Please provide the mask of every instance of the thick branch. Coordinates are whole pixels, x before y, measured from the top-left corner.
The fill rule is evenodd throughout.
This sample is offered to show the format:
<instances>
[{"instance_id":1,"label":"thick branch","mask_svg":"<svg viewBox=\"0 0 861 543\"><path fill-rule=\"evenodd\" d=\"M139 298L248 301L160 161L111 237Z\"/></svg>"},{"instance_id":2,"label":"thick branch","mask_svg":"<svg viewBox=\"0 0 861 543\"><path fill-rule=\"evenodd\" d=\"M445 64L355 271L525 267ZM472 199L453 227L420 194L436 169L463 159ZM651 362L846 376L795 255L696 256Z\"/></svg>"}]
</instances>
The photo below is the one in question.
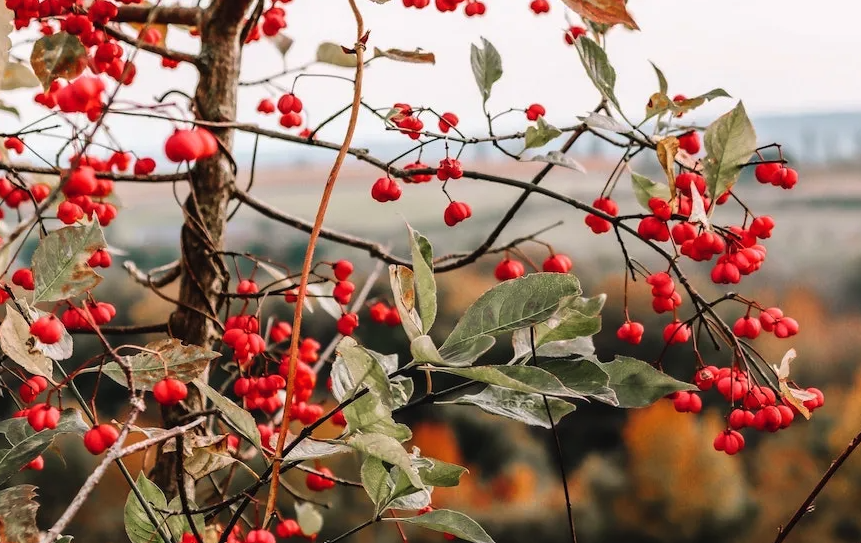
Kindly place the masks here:
<instances>
[{"instance_id":1,"label":"thick branch","mask_svg":"<svg viewBox=\"0 0 861 543\"><path fill-rule=\"evenodd\" d=\"M166 7L157 7L141 5L122 5L118 7L118 15L113 19L115 22L134 23L145 23L150 21L151 11L156 10L151 22L157 24L172 24L190 26L198 26L200 17L202 12L201 8L191 7L172 6Z\"/></svg>"}]
</instances>

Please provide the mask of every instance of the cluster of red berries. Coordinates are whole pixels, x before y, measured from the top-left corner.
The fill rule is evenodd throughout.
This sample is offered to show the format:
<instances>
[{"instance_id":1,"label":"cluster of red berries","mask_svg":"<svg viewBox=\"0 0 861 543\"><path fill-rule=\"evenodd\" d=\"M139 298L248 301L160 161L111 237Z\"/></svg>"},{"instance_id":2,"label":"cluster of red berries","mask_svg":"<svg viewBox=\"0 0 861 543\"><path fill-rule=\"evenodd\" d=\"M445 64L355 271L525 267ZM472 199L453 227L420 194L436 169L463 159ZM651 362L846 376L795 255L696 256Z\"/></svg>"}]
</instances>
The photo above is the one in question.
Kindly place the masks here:
<instances>
[{"instance_id":1,"label":"cluster of red berries","mask_svg":"<svg viewBox=\"0 0 861 543\"><path fill-rule=\"evenodd\" d=\"M789 427L798 411L791 403L778 399L774 391L770 388L753 384L746 372L739 368L704 366L694 376L693 381L700 391L716 390L733 408L727 417L728 428L717 435L713 444L715 449L730 455L734 455L745 447L745 441L739 430L750 428L760 431L775 432ZM703 406L701 397L695 392L682 391L667 396L673 402L675 410L682 413L699 413ZM824 405L824 396L820 390L815 388L808 388L806 392L813 397L803 402L804 407L812 412Z\"/></svg>"},{"instance_id":2,"label":"cluster of red berries","mask_svg":"<svg viewBox=\"0 0 861 543\"><path fill-rule=\"evenodd\" d=\"M273 414L284 404L275 394L286 387L286 379L281 375L276 373L257 377L238 377L233 386L233 392L239 398L243 399L246 408L250 410L259 409L266 413Z\"/></svg>"},{"instance_id":3,"label":"cluster of red berries","mask_svg":"<svg viewBox=\"0 0 861 543\"><path fill-rule=\"evenodd\" d=\"M234 350L234 360L241 366L246 366L251 363L252 359L266 349L265 341L259 334L259 321L255 316L242 314L229 317L225 322L225 331L222 338L223 343Z\"/></svg>"},{"instance_id":4,"label":"cluster of red berries","mask_svg":"<svg viewBox=\"0 0 861 543\"><path fill-rule=\"evenodd\" d=\"M776 307L760 310L759 318L752 318L749 313L743 317L739 318L733 325L733 332L736 336L741 338L756 339L762 330L772 333L778 338L783 339L796 335L799 329L798 322L793 318L784 316L783 311Z\"/></svg>"},{"instance_id":5,"label":"cluster of red berries","mask_svg":"<svg viewBox=\"0 0 861 543\"><path fill-rule=\"evenodd\" d=\"M114 186L113 180L97 176L101 173L107 174L113 171L126 171L131 164L132 156L128 153L117 151L106 161L87 155L72 157L71 163L78 165L73 169L65 172L62 187L65 200L58 205L57 216L64 224L72 225L86 217L91 220L95 216L101 226L107 226L116 218L118 211L114 205L105 200L113 194ZM148 158L142 158L135 161L134 170L135 175L147 175L155 169L155 160Z\"/></svg>"},{"instance_id":6,"label":"cluster of red berries","mask_svg":"<svg viewBox=\"0 0 861 543\"><path fill-rule=\"evenodd\" d=\"M33 184L28 187L15 185L5 177L0 179L0 198L3 204L13 209L18 209L23 203L32 201L36 204L40 203L46 199L51 193L51 187L44 183L39 183ZM0 211L0 219L3 215L1 209Z\"/></svg>"},{"instance_id":7,"label":"cluster of red berries","mask_svg":"<svg viewBox=\"0 0 861 543\"><path fill-rule=\"evenodd\" d=\"M415 114L411 105L404 103L396 103L393 107L394 114L390 119L400 130L404 134L415 140L421 138L421 132L424 128L424 124Z\"/></svg>"},{"instance_id":8,"label":"cluster of red berries","mask_svg":"<svg viewBox=\"0 0 861 543\"><path fill-rule=\"evenodd\" d=\"M610 231L612 225L609 221L594 214L588 214L585 219L586 225L596 234L602 234ZM613 217L618 216L619 210L618 205L612 199L605 197L600 197L593 202L593 207Z\"/></svg>"},{"instance_id":9,"label":"cluster of red berries","mask_svg":"<svg viewBox=\"0 0 861 543\"><path fill-rule=\"evenodd\" d=\"M486 6L481 0L434 0L434 4L437 10L441 12L452 12L456 11L460 4L464 4L464 14L468 17L484 15L486 11ZM431 0L402 0L404 6L408 8L412 7L418 9L424 9L430 5Z\"/></svg>"},{"instance_id":10,"label":"cluster of red berries","mask_svg":"<svg viewBox=\"0 0 861 543\"><path fill-rule=\"evenodd\" d=\"M377 302L369 307L370 318L373 322L385 324L391 327L395 327L401 325L401 319L399 311L395 307L390 306L383 302Z\"/></svg>"},{"instance_id":11,"label":"cluster of red berries","mask_svg":"<svg viewBox=\"0 0 861 543\"><path fill-rule=\"evenodd\" d=\"M104 302L87 301L84 308L71 307L64 311L60 318L64 326L69 330L92 330L91 322L98 326L109 323L116 315L116 309L112 304Z\"/></svg>"},{"instance_id":12,"label":"cluster of red berries","mask_svg":"<svg viewBox=\"0 0 861 543\"><path fill-rule=\"evenodd\" d=\"M758 181L763 184L769 184L786 189L791 189L797 184L798 178L798 174L794 169L785 167L782 163L764 163L758 165L755 169L755 176Z\"/></svg>"}]
</instances>

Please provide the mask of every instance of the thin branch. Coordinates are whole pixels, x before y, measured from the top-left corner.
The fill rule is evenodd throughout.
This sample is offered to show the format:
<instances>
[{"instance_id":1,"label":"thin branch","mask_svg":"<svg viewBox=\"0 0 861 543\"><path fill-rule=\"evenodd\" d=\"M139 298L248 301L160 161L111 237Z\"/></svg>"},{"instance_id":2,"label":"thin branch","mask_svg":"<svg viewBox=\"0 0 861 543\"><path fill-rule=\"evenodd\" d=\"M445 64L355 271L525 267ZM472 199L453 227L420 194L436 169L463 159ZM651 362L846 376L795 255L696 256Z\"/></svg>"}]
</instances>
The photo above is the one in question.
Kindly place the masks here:
<instances>
[{"instance_id":1,"label":"thin branch","mask_svg":"<svg viewBox=\"0 0 861 543\"><path fill-rule=\"evenodd\" d=\"M344 139L327 180L307 247L298 291L293 323L293 330L289 351L289 370L284 403L285 409L289 411L293 398L299 341L304 303L316 245L331 196L340 170L351 144L358 120L361 98L364 68L364 54L367 37L362 16L354 0L348 0L356 22L356 41L354 48L356 64L352 110ZM275 457L273 461L273 473L278 474L281 462L281 456L289 426L290 416L285 416L282 421L275 451ZM274 511L279 487L277 476L272 478L264 518L267 524Z\"/></svg>"},{"instance_id":2,"label":"thin branch","mask_svg":"<svg viewBox=\"0 0 861 543\"><path fill-rule=\"evenodd\" d=\"M805 514L812 511L813 503L816 498L830 480L843 464L861 443L861 431L850 442L844 450L831 464L820 480L795 512L786 525L779 528L777 536L774 543L782 543L788 535Z\"/></svg>"},{"instance_id":3,"label":"thin branch","mask_svg":"<svg viewBox=\"0 0 861 543\"><path fill-rule=\"evenodd\" d=\"M196 7L184 7L178 6L160 7L156 9L150 6L140 5L120 5L118 8L118 15L113 19L115 22L134 23L145 23L149 21L156 24L174 24L194 27L198 25L202 10ZM155 9L155 14L150 13Z\"/></svg>"}]
</instances>

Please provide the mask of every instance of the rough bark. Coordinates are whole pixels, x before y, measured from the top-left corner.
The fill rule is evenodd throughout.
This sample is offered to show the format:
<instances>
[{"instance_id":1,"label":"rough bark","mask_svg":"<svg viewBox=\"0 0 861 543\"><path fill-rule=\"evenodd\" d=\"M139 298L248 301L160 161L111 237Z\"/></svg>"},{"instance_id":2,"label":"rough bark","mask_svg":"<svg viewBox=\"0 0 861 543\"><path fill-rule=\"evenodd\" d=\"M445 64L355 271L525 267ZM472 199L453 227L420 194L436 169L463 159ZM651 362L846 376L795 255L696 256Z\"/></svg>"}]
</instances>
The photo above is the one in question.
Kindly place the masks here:
<instances>
[{"instance_id":1,"label":"rough bark","mask_svg":"<svg viewBox=\"0 0 861 543\"><path fill-rule=\"evenodd\" d=\"M170 334L190 344L211 347L219 335L214 321L221 306L220 295L230 276L219 252L224 251L227 208L235 176L232 163L224 150L232 150L233 130L213 128L212 132L224 147L215 157L199 161L194 168L189 186L191 192L184 205L185 220L181 234L181 262L182 270L179 299L181 304L170 317ZM231 121L235 119L241 52L240 36L244 15L252 0L216 0L202 14L200 24L201 52L200 77L195 96L196 115L200 119L210 121ZM176 453L160 453L152 473L153 481L170 497L177 495L178 485L175 474ZM184 409L174 407L161 409L165 428L176 426L186 413ZM191 386L186 404L191 410L198 410L202 404L199 395ZM187 495L193 500L193 480L185 480Z\"/></svg>"}]
</instances>

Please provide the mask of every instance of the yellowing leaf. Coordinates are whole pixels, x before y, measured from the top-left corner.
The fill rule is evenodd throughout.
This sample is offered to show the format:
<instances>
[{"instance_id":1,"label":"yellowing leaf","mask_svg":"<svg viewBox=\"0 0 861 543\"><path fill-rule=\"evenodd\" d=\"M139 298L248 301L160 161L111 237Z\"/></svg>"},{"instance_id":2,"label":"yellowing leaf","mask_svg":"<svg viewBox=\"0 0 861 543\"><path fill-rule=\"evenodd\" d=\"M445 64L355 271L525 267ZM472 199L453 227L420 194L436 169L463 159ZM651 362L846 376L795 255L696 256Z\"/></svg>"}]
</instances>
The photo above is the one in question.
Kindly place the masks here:
<instances>
[{"instance_id":1,"label":"yellowing leaf","mask_svg":"<svg viewBox=\"0 0 861 543\"><path fill-rule=\"evenodd\" d=\"M409 51L398 49L394 49L382 50L378 48L374 48L374 57L382 57L401 62L425 64L435 64L435 56L433 53L422 51L421 49L417 49L414 51Z\"/></svg>"},{"instance_id":2,"label":"yellowing leaf","mask_svg":"<svg viewBox=\"0 0 861 543\"><path fill-rule=\"evenodd\" d=\"M316 57L317 62L343 67L356 67L357 62L354 54L345 53L341 45L329 42L325 42L320 44L317 50Z\"/></svg>"},{"instance_id":3,"label":"yellowing leaf","mask_svg":"<svg viewBox=\"0 0 861 543\"><path fill-rule=\"evenodd\" d=\"M671 198L675 198L676 194L675 183L675 166L674 161L680 145L678 140L675 136L670 136L657 142L656 149L658 160L667 177L670 189Z\"/></svg>"},{"instance_id":4,"label":"yellowing leaf","mask_svg":"<svg viewBox=\"0 0 861 543\"><path fill-rule=\"evenodd\" d=\"M62 78L70 80L81 74L87 66L88 60L87 51L77 36L72 35L66 32L60 32L50 36L45 36L36 41L33 47L30 60L31 65L36 75L42 83L46 90L55 79Z\"/></svg>"},{"instance_id":5,"label":"yellowing leaf","mask_svg":"<svg viewBox=\"0 0 861 543\"><path fill-rule=\"evenodd\" d=\"M1 90L13 90L21 88L31 88L40 86L40 81L26 64L15 62L9 62L5 67L0 85Z\"/></svg>"},{"instance_id":6,"label":"yellowing leaf","mask_svg":"<svg viewBox=\"0 0 861 543\"><path fill-rule=\"evenodd\" d=\"M627 10L625 0L563 0L564 4L574 11L582 17L596 23L612 25L618 24L622 24L631 29L638 30L638 26Z\"/></svg>"},{"instance_id":7,"label":"yellowing leaf","mask_svg":"<svg viewBox=\"0 0 861 543\"><path fill-rule=\"evenodd\" d=\"M669 97L665 94L659 92L652 95L646 105L646 117L650 118L665 111L671 107L672 102Z\"/></svg>"}]
</instances>

